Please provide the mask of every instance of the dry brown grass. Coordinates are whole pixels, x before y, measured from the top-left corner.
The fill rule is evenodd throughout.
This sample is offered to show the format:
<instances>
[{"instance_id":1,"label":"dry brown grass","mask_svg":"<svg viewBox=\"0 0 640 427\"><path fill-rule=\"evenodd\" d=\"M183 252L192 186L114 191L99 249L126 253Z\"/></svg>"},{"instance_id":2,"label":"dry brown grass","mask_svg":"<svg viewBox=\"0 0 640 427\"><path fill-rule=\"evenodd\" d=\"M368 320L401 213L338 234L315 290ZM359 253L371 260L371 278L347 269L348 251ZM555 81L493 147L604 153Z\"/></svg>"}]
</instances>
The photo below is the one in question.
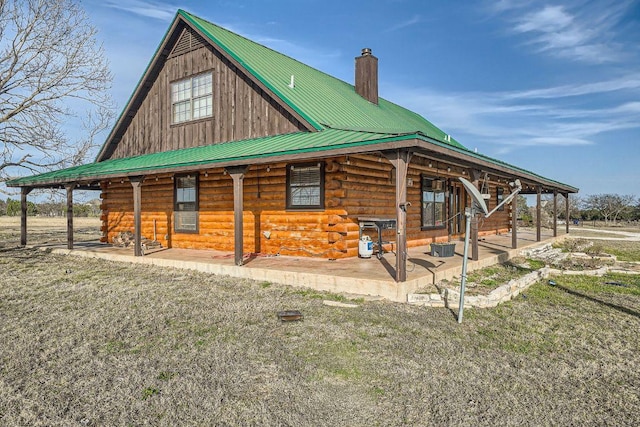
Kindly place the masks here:
<instances>
[{"instance_id":1,"label":"dry brown grass","mask_svg":"<svg viewBox=\"0 0 640 427\"><path fill-rule=\"evenodd\" d=\"M57 244L66 243L67 239L66 234L66 218L56 217L28 217L27 225L28 239L28 244ZM101 235L100 230L100 222L99 218L78 217L74 219L74 241L79 242L86 241L99 240ZM20 217L14 217L0 216L0 248L12 247L20 244Z\"/></svg>"},{"instance_id":2,"label":"dry brown grass","mask_svg":"<svg viewBox=\"0 0 640 427\"><path fill-rule=\"evenodd\" d=\"M34 249L17 249L6 246L0 259L0 426L202 425L391 426L412 425L640 425L640 374L637 363L640 342L640 278L623 276L557 279L558 285L536 284L524 296L494 309L465 311L465 322L459 326L448 309L428 309L384 302L361 302L358 308L327 307L321 301L335 296L314 291L213 276L195 272L61 256ZM276 312L296 308L304 314L303 322L279 323ZM621 282L628 286L605 285L607 281Z\"/></svg>"}]
</instances>

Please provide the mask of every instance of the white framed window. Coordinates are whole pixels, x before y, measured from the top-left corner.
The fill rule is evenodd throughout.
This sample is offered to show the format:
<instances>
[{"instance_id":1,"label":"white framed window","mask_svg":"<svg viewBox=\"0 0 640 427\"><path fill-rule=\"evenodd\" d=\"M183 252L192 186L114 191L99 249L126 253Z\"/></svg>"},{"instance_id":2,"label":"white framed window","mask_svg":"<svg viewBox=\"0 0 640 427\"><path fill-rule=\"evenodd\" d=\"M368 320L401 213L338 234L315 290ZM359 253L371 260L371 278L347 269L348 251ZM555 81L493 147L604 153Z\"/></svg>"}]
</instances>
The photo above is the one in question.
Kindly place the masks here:
<instances>
[{"instance_id":1,"label":"white framed window","mask_svg":"<svg viewBox=\"0 0 640 427\"><path fill-rule=\"evenodd\" d=\"M443 228L446 226L445 213L445 190L446 181L442 179L425 176L421 176L421 198L422 206L421 213L422 229L439 228Z\"/></svg>"},{"instance_id":2,"label":"white framed window","mask_svg":"<svg viewBox=\"0 0 640 427\"><path fill-rule=\"evenodd\" d=\"M287 199L286 204L287 209L324 209L324 164L320 162L311 164L296 164L287 166L287 177L286 181L287 193Z\"/></svg>"},{"instance_id":3,"label":"white framed window","mask_svg":"<svg viewBox=\"0 0 640 427\"><path fill-rule=\"evenodd\" d=\"M176 124L208 117L212 117L212 73L209 72L171 83L171 90L172 114L172 123Z\"/></svg>"},{"instance_id":4,"label":"white framed window","mask_svg":"<svg viewBox=\"0 0 640 427\"><path fill-rule=\"evenodd\" d=\"M174 177L174 198L175 202L174 211L174 223L176 232L193 233L198 233L198 182L197 175L183 175Z\"/></svg>"}]
</instances>

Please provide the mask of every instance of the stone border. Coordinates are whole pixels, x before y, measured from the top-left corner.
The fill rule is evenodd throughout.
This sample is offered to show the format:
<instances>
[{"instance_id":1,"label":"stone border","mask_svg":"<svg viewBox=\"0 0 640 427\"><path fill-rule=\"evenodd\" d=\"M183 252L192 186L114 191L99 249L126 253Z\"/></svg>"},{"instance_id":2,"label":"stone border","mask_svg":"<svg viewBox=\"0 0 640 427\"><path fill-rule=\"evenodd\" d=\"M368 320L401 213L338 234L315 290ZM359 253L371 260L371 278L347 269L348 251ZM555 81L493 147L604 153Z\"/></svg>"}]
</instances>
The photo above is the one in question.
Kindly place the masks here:
<instances>
[{"instance_id":1,"label":"stone border","mask_svg":"<svg viewBox=\"0 0 640 427\"><path fill-rule=\"evenodd\" d=\"M601 277L610 272L623 274L638 275L640 272L619 269L612 266L606 266L596 270L561 270L544 267L519 278L510 280L509 282L500 286L492 291L487 295L477 295L465 296L464 308L490 308L495 307L499 304L512 299L541 279L546 279L551 276L568 275L581 275ZM406 301L410 304L431 307L436 307L459 308L460 291L448 288L443 288L440 293L422 294L409 294Z\"/></svg>"}]
</instances>

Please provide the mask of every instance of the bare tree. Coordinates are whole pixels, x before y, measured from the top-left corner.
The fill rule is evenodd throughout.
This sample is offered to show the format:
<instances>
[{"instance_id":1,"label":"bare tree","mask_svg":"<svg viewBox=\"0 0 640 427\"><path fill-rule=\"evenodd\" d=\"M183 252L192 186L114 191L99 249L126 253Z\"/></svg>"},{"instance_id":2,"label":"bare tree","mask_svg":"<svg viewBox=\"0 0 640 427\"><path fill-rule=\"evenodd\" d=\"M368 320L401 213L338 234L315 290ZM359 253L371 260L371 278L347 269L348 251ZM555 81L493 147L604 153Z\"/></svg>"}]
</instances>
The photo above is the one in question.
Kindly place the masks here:
<instances>
[{"instance_id":1,"label":"bare tree","mask_svg":"<svg viewBox=\"0 0 640 427\"><path fill-rule=\"evenodd\" d=\"M569 218L565 218L566 213L567 199L564 195L557 195L557 206L556 219L561 218L568 221L572 218L579 217L580 215L580 206L582 202L580 197L576 195L569 195ZM547 215L551 225L553 222L553 195L543 195L542 200L542 206L541 206L543 213Z\"/></svg>"},{"instance_id":2,"label":"bare tree","mask_svg":"<svg viewBox=\"0 0 640 427\"><path fill-rule=\"evenodd\" d=\"M0 182L26 173L34 173L81 163L95 144L95 137L109 125L113 116L112 102L108 92L112 79L102 46L96 40L96 29L90 23L84 11L76 0L0 0Z\"/></svg>"},{"instance_id":3,"label":"bare tree","mask_svg":"<svg viewBox=\"0 0 640 427\"><path fill-rule=\"evenodd\" d=\"M584 206L588 209L592 209L597 211L601 214L605 221L607 225L611 219L616 222L620 214L627 210L631 209L636 202L635 196L631 195L605 194L600 194L596 195L589 195L584 201Z\"/></svg>"}]
</instances>

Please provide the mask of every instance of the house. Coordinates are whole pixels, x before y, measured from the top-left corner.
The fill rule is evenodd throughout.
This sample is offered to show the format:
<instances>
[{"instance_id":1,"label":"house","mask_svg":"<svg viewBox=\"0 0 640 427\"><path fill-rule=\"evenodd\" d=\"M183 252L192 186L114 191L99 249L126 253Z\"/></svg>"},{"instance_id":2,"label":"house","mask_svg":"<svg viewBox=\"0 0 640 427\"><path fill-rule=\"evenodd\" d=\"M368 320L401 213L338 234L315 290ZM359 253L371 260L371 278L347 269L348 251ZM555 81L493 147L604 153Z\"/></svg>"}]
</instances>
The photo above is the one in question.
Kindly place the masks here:
<instances>
[{"instance_id":1,"label":"house","mask_svg":"<svg viewBox=\"0 0 640 427\"><path fill-rule=\"evenodd\" d=\"M357 257L363 220L382 219L392 228L384 231L385 240L393 241L397 252L396 281L406 280L406 247L451 240L470 232L476 243L478 235L512 231L516 243L513 204L482 222L474 221L470 230L465 230L464 212L470 201L458 177L466 177L487 195L490 209L510 193L509 183L519 178L524 193L565 195L579 191L575 188L472 151L419 115L378 96L378 59L366 48L355 60L355 85L351 85L180 9L128 102L93 163L9 181L8 186L21 187L23 204L33 188L66 188L70 207L74 188L101 191L103 243L110 243L119 232L134 231L136 238L135 255L141 255L141 236L158 239L164 247L232 250L239 266L246 252L332 258ZM26 245L26 209L23 213L22 242ZM69 247L73 245L72 227L69 229Z\"/></svg>"}]
</instances>

